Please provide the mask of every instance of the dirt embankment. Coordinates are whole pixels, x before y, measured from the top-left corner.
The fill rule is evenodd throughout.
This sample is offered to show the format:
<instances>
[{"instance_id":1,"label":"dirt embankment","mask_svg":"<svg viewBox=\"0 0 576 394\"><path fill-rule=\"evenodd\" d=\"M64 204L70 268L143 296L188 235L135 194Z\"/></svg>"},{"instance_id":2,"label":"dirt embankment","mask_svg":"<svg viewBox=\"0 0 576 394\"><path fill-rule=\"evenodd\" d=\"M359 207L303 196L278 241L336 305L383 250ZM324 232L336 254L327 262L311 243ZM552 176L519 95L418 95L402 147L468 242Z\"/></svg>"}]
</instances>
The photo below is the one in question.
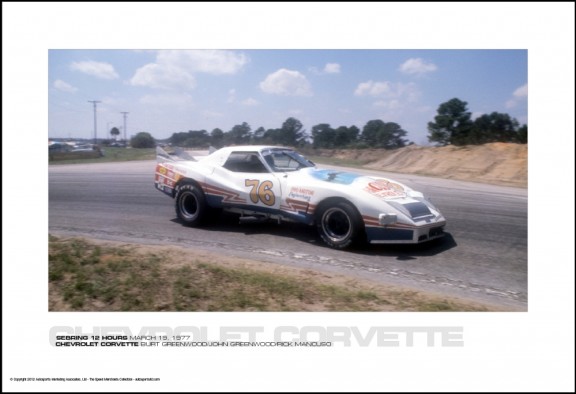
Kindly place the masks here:
<instances>
[{"instance_id":1,"label":"dirt embankment","mask_svg":"<svg viewBox=\"0 0 576 394\"><path fill-rule=\"evenodd\" d=\"M353 160L361 162L364 167L390 172L408 173L453 179L527 188L527 169L528 146L524 144L500 143L490 143L482 145L460 146L428 147L413 145L394 150L373 149L363 150L324 150L319 154L346 160Z\"/></svg>"}]
</instances>

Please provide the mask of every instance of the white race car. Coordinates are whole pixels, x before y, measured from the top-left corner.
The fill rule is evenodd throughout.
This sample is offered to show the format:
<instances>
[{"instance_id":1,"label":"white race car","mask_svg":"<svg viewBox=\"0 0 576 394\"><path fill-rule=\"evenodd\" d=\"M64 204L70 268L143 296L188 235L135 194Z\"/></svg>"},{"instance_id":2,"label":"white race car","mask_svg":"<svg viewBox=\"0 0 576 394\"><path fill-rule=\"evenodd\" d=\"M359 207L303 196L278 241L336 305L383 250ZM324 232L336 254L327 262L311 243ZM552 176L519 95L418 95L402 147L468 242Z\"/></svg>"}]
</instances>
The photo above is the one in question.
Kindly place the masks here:
<instances>
[{"instance_id":1,"label":"white race car","mask_svg":"<svg viewBox=\"0 0 576 394\"><path fill-rule=\"evenodd\" d=\"M357 242L366 241L373 243L420 243L442 237L446 221L442 214L420 193L400 183L389 179L333 170L316 168L315 164L290 148L270 146L234 146L220 149L197 160L182 151L171 154L161 148L157 147L157 163L155 173L155 187L175 199L176 215L187 226L200 226L221 210L239 214L241 221L265 220L269 219L315 225L323 241L332 248L343 249Z\"/></svg>"}]
</instances>

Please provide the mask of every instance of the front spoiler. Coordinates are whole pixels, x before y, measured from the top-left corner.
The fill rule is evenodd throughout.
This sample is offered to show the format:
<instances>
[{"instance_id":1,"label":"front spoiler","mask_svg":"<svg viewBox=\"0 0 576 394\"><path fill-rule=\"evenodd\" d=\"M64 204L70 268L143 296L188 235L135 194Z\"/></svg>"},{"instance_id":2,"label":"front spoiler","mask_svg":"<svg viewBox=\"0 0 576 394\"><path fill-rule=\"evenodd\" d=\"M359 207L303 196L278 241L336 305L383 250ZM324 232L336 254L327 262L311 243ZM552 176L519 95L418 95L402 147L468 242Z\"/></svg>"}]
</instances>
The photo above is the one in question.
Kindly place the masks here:
<instances>
[{"instance_id":1,"label":"front spoiler","mask_svg":"<svg viewBox=\"0 0 576 394\"><path fill-rule=\"evenodd\" d=\"M417 244L427 242L436 239L441 238L445 236L444 230L445 222L443 223L438 223L424 227L402 228L380 227L366 227L366 233L368 241L373 244Z\"/></svg>"}]
</instances>

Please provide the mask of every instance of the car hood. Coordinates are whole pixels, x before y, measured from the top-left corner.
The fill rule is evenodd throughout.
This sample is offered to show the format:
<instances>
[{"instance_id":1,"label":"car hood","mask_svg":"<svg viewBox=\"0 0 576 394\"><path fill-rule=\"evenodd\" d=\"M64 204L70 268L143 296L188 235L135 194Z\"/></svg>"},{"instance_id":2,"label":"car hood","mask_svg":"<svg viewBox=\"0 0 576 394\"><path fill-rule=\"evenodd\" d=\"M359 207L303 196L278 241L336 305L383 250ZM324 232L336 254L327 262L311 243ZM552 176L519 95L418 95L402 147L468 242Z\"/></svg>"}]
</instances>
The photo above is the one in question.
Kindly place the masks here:
<instances>
[{"instance_id":1,"label":"car hood","mask_svg":"<svg viewBox=\"0 0 576 394\"><path fill-rule=\"evenodd\" d=\"M320 186L319 182L327 186L332 185L332 187L367 202L361 194L366 192L365 196L370 196L384 202L398 212L403 214L406 218L414 222L419 221L441 220L443 217L436 207L420 193L401 183L393 180L381 177L362 175L343 171L312 168L305 170L305 176L314 184Z\"/></svg>"},{"instance_id":2,"label":"car hood","mask_svg":"<svg viewBox=\"0 0 576 394\"><path fill-rule=\"evenodd\" d=\"M362 175L354 173L336 170L311 168L306 171L306 175L317 181L325 182L330 184L350 186L352 189L360 191L361 190L385 200L390 199L396 199L402 197L407 197L414 193L418 194L408 187L396 181L381 177Z\"/></svg>"}]
</instances>

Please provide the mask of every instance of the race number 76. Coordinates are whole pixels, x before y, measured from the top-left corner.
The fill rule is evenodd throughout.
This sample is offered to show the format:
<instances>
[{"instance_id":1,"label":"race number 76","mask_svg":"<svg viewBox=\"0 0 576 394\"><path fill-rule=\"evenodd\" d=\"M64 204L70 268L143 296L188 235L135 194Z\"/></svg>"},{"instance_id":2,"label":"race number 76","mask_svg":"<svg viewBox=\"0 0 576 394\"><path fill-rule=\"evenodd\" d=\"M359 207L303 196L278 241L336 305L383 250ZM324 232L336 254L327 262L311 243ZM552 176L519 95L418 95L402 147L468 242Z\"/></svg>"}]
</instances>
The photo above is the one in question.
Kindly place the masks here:
<instances>
[{"instance_id":1,"label":"race number 76","mask_svg":"<svg viewBox=\"0 0 576 394\"><path fill-rule=\"evenodd\" d=\"M272 181L260 181L256 179L245 179L245 186L251 188L250 193L250 197L251 201L255 204L259 201L268 206L273 206L275 203L275 197L274 193L272 189L273 185Z\"/></svg>"}]
</instances>

